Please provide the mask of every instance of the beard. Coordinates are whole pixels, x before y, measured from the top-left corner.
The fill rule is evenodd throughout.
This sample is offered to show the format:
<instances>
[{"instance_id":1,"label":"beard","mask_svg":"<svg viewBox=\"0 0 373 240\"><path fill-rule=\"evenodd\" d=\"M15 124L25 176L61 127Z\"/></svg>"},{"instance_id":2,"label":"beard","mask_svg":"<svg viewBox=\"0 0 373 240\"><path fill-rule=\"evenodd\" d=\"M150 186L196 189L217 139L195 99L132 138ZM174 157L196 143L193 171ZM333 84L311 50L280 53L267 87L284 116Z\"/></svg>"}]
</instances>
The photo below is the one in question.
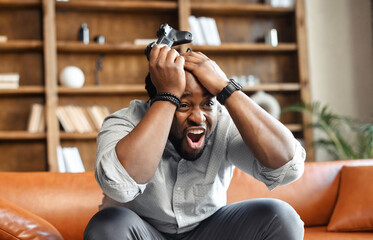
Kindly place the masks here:
<instances>
[{"instance_id":1,"label":"beard","mask_svg":"<svg viewBox=\"0 0 373 240\"><path fill-rule=\"evenodd\" d=\"M199 151L193 154L191 154L187 152L183 149L183 141L186 137L185 135L184 138L177 138L174 136L170 134L169 137L169 139L173 145L179 155L184 159L188 161L195 161L199 158L200 158L203 153L212 134L211 133L208 137L206 136L205 142L203 148Z\"/></svg>"}]
</instances>

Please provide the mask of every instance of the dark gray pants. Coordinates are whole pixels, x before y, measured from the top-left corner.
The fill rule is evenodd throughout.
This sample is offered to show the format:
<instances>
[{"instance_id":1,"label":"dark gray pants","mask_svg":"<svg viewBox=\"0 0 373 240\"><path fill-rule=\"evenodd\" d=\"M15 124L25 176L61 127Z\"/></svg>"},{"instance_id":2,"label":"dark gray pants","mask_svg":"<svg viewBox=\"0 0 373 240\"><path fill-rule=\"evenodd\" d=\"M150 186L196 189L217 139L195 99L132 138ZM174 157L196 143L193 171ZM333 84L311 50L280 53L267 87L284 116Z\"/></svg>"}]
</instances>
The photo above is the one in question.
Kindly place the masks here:
<instances>
[{"instance_id":1,"label":"dark gray pants","mask_svg":"<svg viewBox=\"0 0 373 240\"><path fill-rule=\"evenodd\" d=\"M115 207L105 209L99 212L90 220L85 231L84 236L84 240L154 240L182 239L199 240L283 240L299 240L303 239L304 229L303 223L296 211L288 204L282 201L274 199L254 199L235 203L224 206L211 216L203 221L198 227L191 231L183 234L173 235L162 233L158 231L132 211L125 208Z\"/></svg>"}]
</instances>

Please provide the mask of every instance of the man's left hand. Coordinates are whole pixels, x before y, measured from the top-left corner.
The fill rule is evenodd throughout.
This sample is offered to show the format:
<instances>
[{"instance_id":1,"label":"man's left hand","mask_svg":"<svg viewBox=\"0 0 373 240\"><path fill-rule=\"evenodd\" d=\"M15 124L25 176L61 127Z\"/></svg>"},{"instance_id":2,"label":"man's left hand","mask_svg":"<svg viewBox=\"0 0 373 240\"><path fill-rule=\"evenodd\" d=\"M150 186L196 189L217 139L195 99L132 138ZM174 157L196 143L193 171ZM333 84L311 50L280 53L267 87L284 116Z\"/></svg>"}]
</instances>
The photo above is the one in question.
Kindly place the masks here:
<instances>
[{"instance_id":1,"label":"man's left hand","mask_svg":"<svg viewBox=\"0 0 373 240\"><path fill-rule=\"evenodd\" d=\"M185 60L184 68L192 72L199 81L209 92L215 96L219 94L226 85L228 85L228 79L224 72L220 68L215 62L207 57L207 56L200 52L195 52L191 51L182 54Z\"/></svg>"}]
</instances>

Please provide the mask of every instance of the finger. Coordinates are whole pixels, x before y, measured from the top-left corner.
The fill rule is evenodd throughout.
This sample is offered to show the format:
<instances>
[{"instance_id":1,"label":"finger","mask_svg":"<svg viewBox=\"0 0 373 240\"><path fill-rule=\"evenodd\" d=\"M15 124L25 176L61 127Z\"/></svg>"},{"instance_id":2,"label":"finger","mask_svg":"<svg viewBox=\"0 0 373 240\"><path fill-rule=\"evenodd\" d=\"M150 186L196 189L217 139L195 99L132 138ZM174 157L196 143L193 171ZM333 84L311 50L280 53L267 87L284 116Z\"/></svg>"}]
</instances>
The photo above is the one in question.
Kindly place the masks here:
<instances>
[{"instance_id":1,"label":"finger","mask_svg":"<svg viewBox=\"0 0 373 240\"><path fill-rule=\"evenodd\" d=\"M184 56L186 62L196 63L200 63L201 61L202 60L198 58L193 56Z\"/></svg>"},{"instance_id":2,"label":"finger","mask_svg":"<svg viewBox=\"0 0 373 240\"><path fill-rule=\"evenodd\" d=\"M164 63L166 61L169 50L170 52L170 47L166 46L168 45L164 45L160 47L158 58L158 63Z\"/></svg>"},{"instance_id":3,"label":"finger","mask_svg":"<svg viewBox=\"0 0 373 240\"><path fill-rule=\"evenodd\" d=\"M197 54L207 59L209 58L206 56L206 55L201 52L196 52L196 54Z\"/></svg>"},{"instance_id":4,"label":"finger","mask_svg":"<svg viewBox=\"0 0 373 240\"><path fill-rule=\"evenodd\" d=\"M177 56L179 56L179 54L175 49L171 49L167 54L166 62L167 61L169 63L174 63Z\"/></svg>"},{"instance_id":5,"label":"finger","mask_svg":"<svg viewBox=\"0 0 373 240\"><path fill-rule=\"evenodd\" d=\"M180 56L177 56L175 60L175 64L182 66L184 66L185 62L185 58L184 57L179 55Z\"/></svg>"},{"instance_id":6,"label":"finger","mask_svg":"<svg viewBox=\"0 0 373 240\"><path fill-rule=\"evenodd\" d=\"M150 53L149 57L149 61L153 61L157 59L159 57L160 49L164 47L167 47L167 45L163 44L157 44L155 45L154 45Z\"/></svg>"},{"instance_id":7,"label":"finger","mask_svg":"<svg viewBox=\"0 0 373 240\"><path fill-rule=\"evenodd\" d=\"M190 62L185 61L184 66L184 68L188 70L193 72L197 67L198 69L198 64Z\"/></svg>"}]
</instances>

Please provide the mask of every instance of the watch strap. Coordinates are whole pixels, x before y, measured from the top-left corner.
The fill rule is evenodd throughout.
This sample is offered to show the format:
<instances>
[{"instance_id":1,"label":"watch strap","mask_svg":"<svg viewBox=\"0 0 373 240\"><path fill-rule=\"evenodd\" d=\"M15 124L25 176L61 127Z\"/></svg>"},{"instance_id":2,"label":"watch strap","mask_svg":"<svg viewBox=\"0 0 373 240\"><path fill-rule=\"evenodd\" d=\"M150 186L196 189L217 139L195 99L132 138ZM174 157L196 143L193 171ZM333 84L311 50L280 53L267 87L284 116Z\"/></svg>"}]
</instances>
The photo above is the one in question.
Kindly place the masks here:
<instances>
[{"instance_id":1,"label":"watch strap","mask_svg":"<svg viewBox=\"0 0 373 240\"><path fill-rule=\"evenodd\" d=\"M242 90L242 86L234 80L230 78L229 83L225 88L224 86L223 90L217 95L217 100L218 100L220 104L224 105L226 99L234 92L240 90Z\"/></svg>"}]
</instances>

